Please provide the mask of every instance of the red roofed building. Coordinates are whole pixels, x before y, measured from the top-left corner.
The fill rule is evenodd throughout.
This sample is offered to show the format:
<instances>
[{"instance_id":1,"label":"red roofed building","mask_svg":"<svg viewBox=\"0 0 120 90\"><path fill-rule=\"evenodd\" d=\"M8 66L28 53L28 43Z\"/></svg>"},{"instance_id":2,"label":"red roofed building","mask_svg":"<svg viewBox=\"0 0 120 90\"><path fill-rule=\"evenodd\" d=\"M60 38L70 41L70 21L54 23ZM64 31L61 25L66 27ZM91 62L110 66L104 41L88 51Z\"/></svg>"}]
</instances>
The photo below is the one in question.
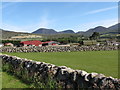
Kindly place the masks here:
<instances>
[{"instance_id":1,"label":"red roofed building","mask_svg":"<svg viewBox=\"0 0 120 90\"><path fill-rule=\"evenodd\" d=\"M42 46L42 42L38 40L35 40L31 41L25 41L19 42L25 46Z\"/></svg>"},{"instance_id":2,"label":"red roofed building","mask_svg":"<svg viewBox=\"0 0 120 90\"><path fill-rule=\"evenodd\" d=\"M61 43L54 41L45 41L47 42L43 42L42 45L42 46L53 45L57 45Z\"/></svg>"}]
</instances>

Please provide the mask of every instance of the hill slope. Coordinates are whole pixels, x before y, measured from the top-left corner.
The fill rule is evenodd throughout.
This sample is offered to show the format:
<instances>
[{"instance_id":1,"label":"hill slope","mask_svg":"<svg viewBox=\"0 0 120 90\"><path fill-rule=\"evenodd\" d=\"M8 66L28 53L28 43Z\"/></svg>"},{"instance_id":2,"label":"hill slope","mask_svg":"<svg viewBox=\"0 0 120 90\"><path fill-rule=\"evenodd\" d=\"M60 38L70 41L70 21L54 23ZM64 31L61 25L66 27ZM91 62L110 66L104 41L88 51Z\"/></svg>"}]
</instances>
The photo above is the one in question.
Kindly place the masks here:
<instances>
[{"instance_id":1,"label":"hill slope","mask_svg":"<svg viewBox=\"0 0 120 90\"><path fill-rule=\"evenodd\" d=\"M86 36L90 36L93 32L99 32L101 34L110 34L108 33L114 34L118 34L120 32L118 32L120 29L120 23L118 24L116 24L107 28L102 26L100 26L90 29L85 32L77 32L78 34L82 34Z\"/></svg>"},{"instance_id":2,"label":"hill slope","mask_svg":"<svg viewBox=\"0 0 120 90\"><path fill-rule=\"evenodd\" d=\"M59 32L57 33L68 34L72 34L76 33L72 30L66 30L64 31Z\"/></svg>"},{"instance_id":3,"label":"hill slope","mask_svg":"<svg viewBox=\"0 0 120 90\"><path fill-rule=\"evenodd\" d=\"M57 34L57 32L56 31L52 29L41 28L31 33L38 34Z\"/></svg>"},{"instance_id":4,"label":"hill slope","mask_svg":"<svg viewBox=\"0 0 120 90\"><path fill-rule=\"evenodd\" d=\"M96 27L92 29L90 29L83 34L88 36L93 34L93 32L99 32L100 34L106 32L108 32L110 30L106 28L101 26L97 26L99 27Z\"/></svg>"},{"instance_id":5,"label":"hill slope","mask_svg":"<svg viewBox=\"0 0 120 90\"><path fill-rule=\"evenodd\" d=\"M17 32L4 30L2 29L0 29L0 37L3 39L8 39L12 37L13 36L28 35L34 35L30 33Z\"/></svg>"}]
</instances>

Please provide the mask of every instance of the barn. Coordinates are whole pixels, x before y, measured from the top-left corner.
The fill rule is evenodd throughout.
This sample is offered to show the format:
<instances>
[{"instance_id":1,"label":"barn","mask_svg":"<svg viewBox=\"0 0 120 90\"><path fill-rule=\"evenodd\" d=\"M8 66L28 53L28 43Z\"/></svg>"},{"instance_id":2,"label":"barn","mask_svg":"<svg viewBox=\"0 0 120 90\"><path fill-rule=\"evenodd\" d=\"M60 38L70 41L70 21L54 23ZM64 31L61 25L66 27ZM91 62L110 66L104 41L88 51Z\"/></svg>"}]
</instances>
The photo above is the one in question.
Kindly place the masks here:
<instances>
[{"instance_id":1,"label":"barn","mask_svg":"<svg viewBox=\"0 0 120 90\"><path fill-rule=\"evenodd\" d=\"M24 46L42 46L42 42L38 40L35 40L31 41L23 41L19 43L22 44Z\"/></svg>"},{"instance_id":2,"label":"barn","mask_svg":"<svg viewBox=\"0 0 120 90\"><path fill-rule=\"evenodd\" d=\"M45 41L47 42L43 42L42 45L42 46L55 45L59 45L61 43L54 41Z\"/></svg>"}]
</instances>

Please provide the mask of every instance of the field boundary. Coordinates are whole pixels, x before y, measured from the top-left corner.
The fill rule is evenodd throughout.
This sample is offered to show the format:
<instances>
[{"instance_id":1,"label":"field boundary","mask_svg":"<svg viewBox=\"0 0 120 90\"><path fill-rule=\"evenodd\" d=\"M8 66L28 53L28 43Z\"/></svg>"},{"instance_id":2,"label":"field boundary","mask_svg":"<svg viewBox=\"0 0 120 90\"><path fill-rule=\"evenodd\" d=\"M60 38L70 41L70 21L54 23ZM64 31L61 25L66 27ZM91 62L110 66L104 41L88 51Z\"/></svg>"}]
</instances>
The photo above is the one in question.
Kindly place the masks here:
<instances>
[{"instance_id":1,"label":"field boundary","mask_svg":"<svg viewBox=\"0 0 120 90\"><path fill-rule=\"evenodd\" d=\"M44 46L46 47L43 46L41 47L2 47L0 48L0 52L11 52L9 53L14 52L26 52L24 53L31 52L69 52L84 51L107 51L114 50L118 50L119 47L117 46Z\"/></svg>"},{"instance_id":2,"label":"field boundary","mask_svg":"<svg viewBox=\"0 0 120 90\"><path fill-rule=\"evenodd\" d=\"M39 62L31 60L20 58L15 56L5 55L0 55L1 61L2 59L3 66L3 70L10 72L19 77L25 81L29 82L30 83L35 83L37 88L44 84L47 85L47 88L56 88L60 87L65 88L74 88L75 90L78 89L82 88L99 89L112 89L119 90L120 88L120 79L115 78L111 77L106 77L105 75L96 73L87 73L86 71L80 70L76 70L69 68L65 66L58 66L51 64L43 62Z\"/></svg>"}]
</instances>

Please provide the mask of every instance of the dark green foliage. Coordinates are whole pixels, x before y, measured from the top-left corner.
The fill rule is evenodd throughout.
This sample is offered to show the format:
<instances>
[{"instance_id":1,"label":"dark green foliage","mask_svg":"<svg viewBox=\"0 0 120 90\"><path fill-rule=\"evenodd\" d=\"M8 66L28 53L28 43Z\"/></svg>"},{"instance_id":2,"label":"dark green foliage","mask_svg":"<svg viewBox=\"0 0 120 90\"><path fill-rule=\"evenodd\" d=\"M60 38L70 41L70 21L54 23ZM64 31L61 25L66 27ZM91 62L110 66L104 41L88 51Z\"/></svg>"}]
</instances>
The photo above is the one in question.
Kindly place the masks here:
<instances>
[{"instance_id":1,"label":"dark green foliage","mask_svg":"<svg viewBox=\"0 0 120 90\"><path fill-rule=\"evenodd\" d=\"M15 45L19 45L21 41L15 40L2 40L3 45L4 44L7 43L11 43Z\"/></svg>"},{"instance_id":2,"label":"dark green foliage","mask_svg":"<svg viewBox=\"0 0 120 90\"><path fill-rule=\"evenodd\" d=\"M93 33L89 38L92 40L97 40L100 36L101 35L97 32L93 32Z\"/></svg>"},{"instance_id":3,"label":"dark green foliage","mask_svg":"<svg viewBox=\"0 0 120 90\"><path fill-rule=\"evenodd\" d=\"M83 36L82 35L74 34L59 34L55 35L48 35L44 36L43 41L42 39L43 43L45 41L56 41L61 43L62 44L75 43L82 43L80 42L84 40L82 40Z\"/></svg>"}]
</instances>

